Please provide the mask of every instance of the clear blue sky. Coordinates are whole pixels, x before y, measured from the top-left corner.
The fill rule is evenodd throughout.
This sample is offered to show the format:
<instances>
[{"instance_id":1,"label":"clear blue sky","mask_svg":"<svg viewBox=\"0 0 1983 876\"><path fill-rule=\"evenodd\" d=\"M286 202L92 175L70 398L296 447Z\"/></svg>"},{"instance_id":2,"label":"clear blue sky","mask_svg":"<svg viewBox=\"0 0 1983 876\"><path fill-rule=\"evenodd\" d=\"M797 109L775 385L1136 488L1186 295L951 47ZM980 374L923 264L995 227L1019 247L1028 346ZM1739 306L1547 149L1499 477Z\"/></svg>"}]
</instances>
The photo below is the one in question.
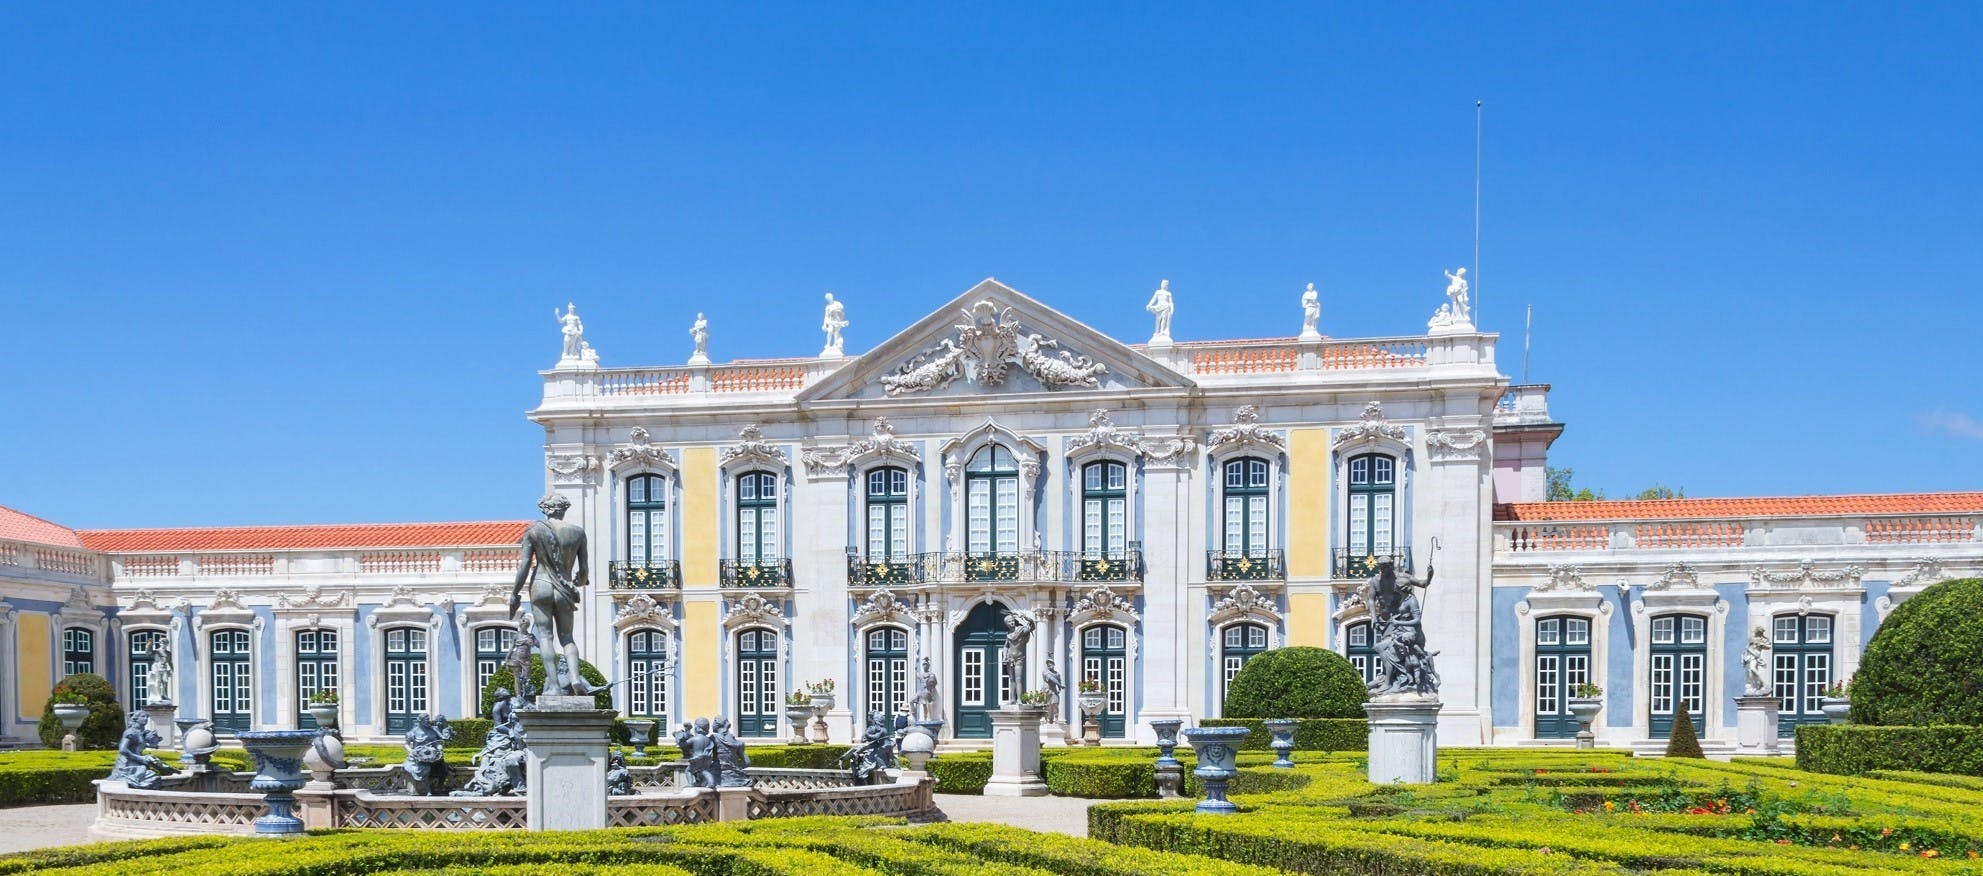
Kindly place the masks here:
<instances>
[{"instance_id":1,"label":"clear blue sky","mask_svg":"<svg viewBox=\"0 0 1983 876\"><path fill-rule=\"evenodd\" d=\"M827 15L817 3L714 18L705 5L613 10L270 4L211 6L8 4L0 24L0 300L8 314L0 502L78 527L491 518L526 516L541 487L541 431L524 419L559 345L551 308L575 299L606 365L679 363L694 311L708 311L716 358L815 353L821 292L848 301L850 350L863 350L989 274L1128 340L1148 335L1144 298L1162 276L1178 291L1180 339L1293 334L1302 283L1324 290L1323 331L1340 336L1415 333L1441 298L1441 270L1470 261L1474 99L1487 101L1481 305L1519 380L1522 307L1535 305L1533 379L1553 383L1552 408L1569 426L1553 458L1615 496L1661 480L1695 496L1983 488L1977 263L1983 260L1983 5L1735 4L1297 5L1236 16L1219 8L908 6Z\"/></svg>"}]
</instances>

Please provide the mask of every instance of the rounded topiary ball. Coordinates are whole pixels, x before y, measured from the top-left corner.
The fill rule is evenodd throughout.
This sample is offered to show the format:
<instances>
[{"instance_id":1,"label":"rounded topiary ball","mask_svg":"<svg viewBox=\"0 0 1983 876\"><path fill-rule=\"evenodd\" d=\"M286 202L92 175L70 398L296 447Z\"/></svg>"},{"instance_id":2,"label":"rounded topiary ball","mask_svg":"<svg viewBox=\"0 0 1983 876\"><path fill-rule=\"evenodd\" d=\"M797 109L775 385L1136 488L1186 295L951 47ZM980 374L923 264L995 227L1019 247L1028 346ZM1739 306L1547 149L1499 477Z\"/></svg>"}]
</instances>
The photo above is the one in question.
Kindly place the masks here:
<instances>
[{"instance_id":1,"label":"rounded topiary ball","mask_svg":"<svg viewBox=\"0 0 1983 876\"><path fill-rule=\"evenodd\" d=\"M481 692L479 716L485 718L490 718L495 701L494 693L499 687L515 693L517 689L508 666L497 668ZM579 672L582 679L597 687L607 684L607 678L591 662L580 659ZM542 662L534 654L528 664L532 690L543 691L545 674ZM610 692L602 690L595 695L596 708L612 709Z\"/></svg>"},{"instance_id":2,"label":"rounded topiary ball","mask_svg":"<svg viewBox=\"0 0 1983 876\"><path fill-rule=\"evenodd\" d=\"M1934 724L1983 725L1983 626L1983 578L1949 580L1928 587L1893 610L1872 637L1850 686L1853 722L1884 725L1927 725Z\"/></svg>"},{"instance_id":3,"label":"rounded topiary ball","mask_svg":"<svg viewBox=\"0 0 1983 876\"><path fill-rule=\"evenodd\" d=\"M1225 718L1363 718L1362 705L1367 699L1367 688L1359 670L1343 656L1324 648L1293 646L1263 652L1249 659L1229 685L1224 706Z\"/></svg>"},{"instance_id":4,"label":"rounded topiary ball","mask_svg":"<svg viewBox=\"0 0 1983 876\"><path fill-rule=\"evenodd\" d=\"M37 729L42 743L51 748L59 748L66 733L54 712L56 694L67 692L82 695L88 702L90 713L76 733L82 746L91 749L115 749L118 745L125 727L125 715L115 688L104 678L96 674L80 673L65 677L52 690Z\"/></svg>"}]
</instances>

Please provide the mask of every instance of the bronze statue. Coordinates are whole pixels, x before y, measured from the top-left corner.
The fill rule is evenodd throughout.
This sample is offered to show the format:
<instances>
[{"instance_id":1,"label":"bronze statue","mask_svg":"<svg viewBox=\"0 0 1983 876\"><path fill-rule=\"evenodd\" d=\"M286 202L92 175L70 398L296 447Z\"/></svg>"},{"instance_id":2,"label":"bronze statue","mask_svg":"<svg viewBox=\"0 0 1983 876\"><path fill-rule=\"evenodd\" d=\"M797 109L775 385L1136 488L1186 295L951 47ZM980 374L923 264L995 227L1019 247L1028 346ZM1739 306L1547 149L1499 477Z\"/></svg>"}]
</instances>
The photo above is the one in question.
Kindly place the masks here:
<instances>
[{"instance_id":1,"label":"bronze statue","mask_svg":"<svg viewBox=\"0 0 1983 876\"><path fill-rule=\"evenodd\" d=\"M511 616L519 614L521 592L528 586L531 629L527 635L535 639L545 673L544 692L584 697L597 691L579 675L580 654L574 638L576 612L581 589L589 583L584 529L562 519L572 503L561 495L548 494L538 504L546 519L530 523L522 538L522 554L509 602Z\"/></svg>"}]
</instances>

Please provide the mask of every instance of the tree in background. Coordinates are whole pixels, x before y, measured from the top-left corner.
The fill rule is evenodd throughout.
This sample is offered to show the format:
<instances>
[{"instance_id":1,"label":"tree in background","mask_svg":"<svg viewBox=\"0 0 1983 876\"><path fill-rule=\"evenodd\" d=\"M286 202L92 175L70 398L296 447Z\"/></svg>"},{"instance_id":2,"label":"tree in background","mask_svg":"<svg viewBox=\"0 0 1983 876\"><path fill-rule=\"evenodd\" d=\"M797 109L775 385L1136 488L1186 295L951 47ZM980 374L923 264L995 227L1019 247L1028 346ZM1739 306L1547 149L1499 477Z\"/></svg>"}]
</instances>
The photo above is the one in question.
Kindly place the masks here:
<instances>
[{"instance_id":1,"label":"tree in background","mask_svg":"<svg viewBox=\"0 0 1983 876\"><path fill-rule=\"evenodd\" d=\"M1635 498L1639 500L1660 500L1681 499L1686 497L1684 487L1676 489L1667 486L1662 483L1658 483L1638 493Z\"/></svg>"},{"instance_id":2,"label":"tree in background","mask_svg":"<svg viewBox=\"0 0 1983 876\"><path fill-rule=\"evenodd\" d=\"M1596 501L1606 498L1602 491L1593 491L1590 487L1576 488L1573 484L1574 468L1546 466L1547 488L1547 501Z\"/></svg>"}]
</instances>

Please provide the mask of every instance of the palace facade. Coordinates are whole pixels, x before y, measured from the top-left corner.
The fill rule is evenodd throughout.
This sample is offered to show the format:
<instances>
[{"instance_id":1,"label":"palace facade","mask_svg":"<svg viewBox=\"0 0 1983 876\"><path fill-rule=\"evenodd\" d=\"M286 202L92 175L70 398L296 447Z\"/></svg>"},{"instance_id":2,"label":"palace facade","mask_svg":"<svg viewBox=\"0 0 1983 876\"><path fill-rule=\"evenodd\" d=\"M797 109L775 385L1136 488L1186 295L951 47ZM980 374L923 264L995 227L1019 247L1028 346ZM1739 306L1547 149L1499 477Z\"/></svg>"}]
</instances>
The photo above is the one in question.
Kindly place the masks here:
<instances>
[{"instance_id":1,"label":"palace facade","mask_svg":"<svg viewBox=\"0 0 1983 876\"><path fill-rule=\"evenodd\" d=\"M1663 740L1682 701L1711 748L1733 742L1744 646L1754 628L1766 629L1784 727L1819 719L1816 699L1830 680L1848 676L1881 617L1926 584L1983 568L1983 493L1545 503L1547 450L1564 427L1549 414L1546 385L1513 385L1495 364L1496 337L1468 321L1463 290L1421 335L1328 339L1306 324L1299 338L1173 343L1166 290L1157 336L1137 345L1110 338L1007 286L987 279L862 356L842 356L831 310L828 349L807 358L712 363L700 321L688 365L601 368L574 313L532 419L545 429L546 489L566 496L589 537L592 583L582 616L583 652L613 679L620 711L675 722L698 715L733 715L745 736L787 736L782 697L801 683L835 680L840 695L828 725L844 741L862 714L905 709L921 665L938 676L947 738L988 738L988 711L1059 673L1067 685L1058 717L1075 721L1074 685L1090 678L1105 692L1104 736L1151 742L1150 719L1218 716L1225 685L1251 655L1289 643L1334 648L1371 674L1373 641L1357 590L1383 558L1425 579L1426 631L1441 677L1443 745L1545 742L1574 734L1566 700L1580 683L1604 687L1599 737L1620 746ZM300 702L318 687L335 687L348 736L395 735L419 712L467 714L516 633L504 616L523 522L73 532L20 514L0 530L0 650L18 657L16 677L0 679L0 728L30 738L51 684L69 671L104 673L135 703L146 698L144 665L169 649L182 717L212 717L221 728L312 726ZM1014 615L1034 626L1021 654L1005 652Z\"/></svg>"}]
</instances>

